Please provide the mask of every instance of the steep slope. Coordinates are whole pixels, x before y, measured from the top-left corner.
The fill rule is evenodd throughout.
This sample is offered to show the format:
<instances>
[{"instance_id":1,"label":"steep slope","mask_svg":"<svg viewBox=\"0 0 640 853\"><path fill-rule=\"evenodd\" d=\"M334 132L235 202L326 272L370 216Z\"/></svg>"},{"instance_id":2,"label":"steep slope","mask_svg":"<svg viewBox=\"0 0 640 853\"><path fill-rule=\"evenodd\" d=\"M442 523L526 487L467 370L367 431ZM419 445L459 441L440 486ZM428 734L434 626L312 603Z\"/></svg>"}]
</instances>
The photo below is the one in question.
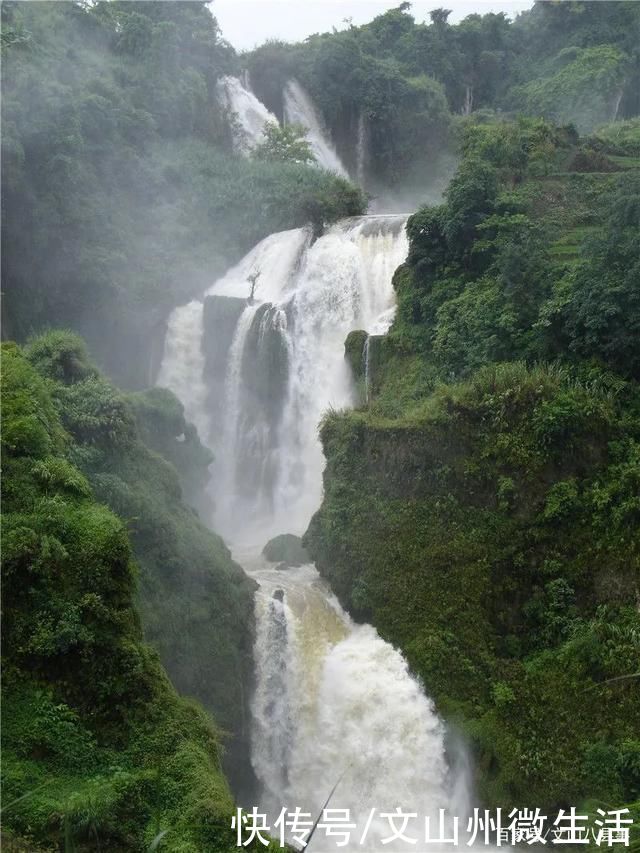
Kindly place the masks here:
<instances>
[{"instance_id":1,"label":"steep slope","mask_svg":"<svg viewBox=\"0 0 640 853\"><path fill-rule=\"evenodd\" d=\"M447 718L461 727L475 748L479 792L488 803L507 806L526 800L548 808L589 798L611 803L632 802L639 794L640 685L637 677L640 579L638 329L638 204L640 185L633 154L606 145L607 132L582 142L541 122L473 124L467 129L462 163L441 207L423 209L409 220L410 258L396 273L399 313L388 337L370 339L375 367L370 376L369 403L358 412L328 415L321 430L327 462L324 502L305 537L305 544L345 606L375 624L385 638L400 646Z\"/></svg>"},{"instance_id":2,"label":"steep slope","mask_svg":"<svg viewBox=\"0 0 640 853\"><path fill-rule=\"evenodd\" d=\"M234 152L234 130L239 120L219 98L218 82L239 67L233 50L222 38L208 4L199 0L184 2L132 2L3 4L2 155L3 279L6 296L2 322L5 336L18 341L53 325L73 329L87 338L97 362L123 387L145 387L151 384L166 317L173 307L201 291L257 241L273 231L362 212L367 202L349 182L310 166L248 158Z\"/></svg>"},{"instance_id":3,"label":"steep slope","mask_svg":"<svg viewBox=\"0 0 640 853\"><path fill-rule=\"evenodd\" d=\"M221 539L202 525L193 509L185 502L177 470L181 472L185 494L197 503L211 456L202 446L193 427L186 423L180 403L168 391L154 390L126 396L113 387L89 362L83 341L70 333L52 332L33 341L26 349L26 356L52 384L51 393L64 427L73 440L69 456L88 478L95 495L126 523L140 574L139 604L145 636L158 652L177 690L202 702L230 737L226 766L238 791L250 783L247 737L248 693L252 677L253 583L233 561Z\"/></svg>"},{"instance_id":4,"label":"steep slope","mask_svg":"<svg viewBox=\"0 0 640 853\"><path fill-rule=\"evenodd\" d=\"M62 426L54 396L63 386L41 376L14 344L3 349L3 395L2 418L4 474L3 529L3 832L27 839L27 848L137 851L148 848L155 836L166 831L164 847L171 851L232 850L234 841L229 828L233 801L221 769L221 737L204 711L176 694L153 651L144 643L135 604L136 570L124 523L94 498L89 482L71 460L82 452ZM87 429L103 428L122 438L124 424L115 417L101 421L85 409ZM83 365L64 360L77 376Z\"/></svg>"}]
</instances>

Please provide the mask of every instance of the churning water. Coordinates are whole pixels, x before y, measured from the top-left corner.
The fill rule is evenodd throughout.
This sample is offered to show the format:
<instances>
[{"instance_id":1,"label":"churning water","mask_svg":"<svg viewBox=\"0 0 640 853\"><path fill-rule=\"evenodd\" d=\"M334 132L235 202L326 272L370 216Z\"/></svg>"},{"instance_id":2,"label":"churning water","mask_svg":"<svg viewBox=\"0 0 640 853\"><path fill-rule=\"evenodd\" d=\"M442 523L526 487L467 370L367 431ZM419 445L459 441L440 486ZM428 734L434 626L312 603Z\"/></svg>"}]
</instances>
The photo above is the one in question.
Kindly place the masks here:
<instances>
[{"instance_id":1,"label":"churning water","mask_svg":"<svg viewBox=\"0 0 640 853\"><path fill-rule=\"evenodd\" d=\"M257 618L256 667L258 678L253 710L252 752L254 768L263 789L261 807L273 820L283 806L297 807L316 817L337 781L331 807L349 810L351 820L359 827L347 849L380 850L382 839L390 835L389 824L379 814L399 807L437 822L439 808L462 817L466 808L458 778L450 772L445 758L443 725L400 653L380 638L372 626L354 624L311 565L282 572L250 558L245 562L261 584L256 603ZM315 850L333 849L331 841L317 835L310 847ZM359 843L372 807L377 809L363 844Z\"/></svg>"},{"instance_id":2,"label":"churning water","mask_svg":"<svg viewBox=\"0 0 640 853\"><path fill-rule=\"evenodd\" d=\"M301 534L320 503L323 457L316 429L328 408L339 409L354 403L354 386L344 356L344 340L351 330L385 331L393 317L394 298L391 276L408 251L402 216L374 216L342 221L313 243L308 229L297 229L268 236L208 291L203 300L196 300L175 310L170 319L159 383L169 387L182 399L188 417L217 456L212 469L211 491L217 508L213 525L232 541L259 541L283 531ZM252 301L250 278L257 275Z\"/></svg>"},{"instance_id":3,"label":"churning water","mask_svg":"<svg viewBox=\"0 0 640 853\"><path fill-rule=\"evenodd\" d=\"M211 469L211 490L216 509L211 524L233 544L235 556L261 584L256 599L256 687L253 702L252 762L261 787L261 807L274 819L283 806L299 807L316 817L336 781L340 780L330 806L350 809L352 820L362 821L371 809L412 811L433 817L441 807L463 818L467 788L465 776L450 772L445 756L443 727L422 687L411 675L401 654L380 638L372 626L354 624L311 565L279 572L257 555L268 538L282 532L302 533L321 501L323 460L317 429L324 412L354 404L354 385L344 358L344 338L355 328L382 334L391 324L394 310L393 273L406 257L405 216L363 216L338 223L315 242L308 228L270 234L200 298L175 309L169 321L159 383L172 389L184 403L186 414L217 458ZM292 82L284 93L288 119L305 122L318 159L328 166L333 155L307 95ZM221 85L254 140L254 105L228 80ZM385 829L375 817L363 844L351 844L361 850L379 849ZM312 850L333 848L314 836Z\"/></svg>"}]
</instances>

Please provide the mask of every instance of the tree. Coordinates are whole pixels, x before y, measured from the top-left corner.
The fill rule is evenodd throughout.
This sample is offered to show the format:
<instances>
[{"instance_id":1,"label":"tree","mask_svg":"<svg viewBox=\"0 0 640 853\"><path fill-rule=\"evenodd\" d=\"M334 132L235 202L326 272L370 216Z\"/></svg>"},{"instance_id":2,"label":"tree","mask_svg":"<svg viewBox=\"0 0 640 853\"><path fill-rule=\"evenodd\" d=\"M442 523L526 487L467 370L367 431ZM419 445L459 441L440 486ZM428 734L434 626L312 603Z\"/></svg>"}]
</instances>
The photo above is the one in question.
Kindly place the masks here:
<instances>
[{"instance_id":1,"label":"tree","mask_svg":"<svg viewBox=\"0 0 640 853\"><path fill-rule=\"evenodd\" d=\"M582 263L577 270L571 298L565 309L565 323L571 339L571 348L581 356L601 360L610 367L626 375L640 378L640 355L638 344L640 333L640 251L637 236L640 225L640 179L636 176L625 176L615 195L603 236L595 237L585 248Z\"/></svg>"},{"instance_id":2,"label":"tree","mask_svg":"<svg viewBox=\"0 0 640 853\"><path fill-rule=\"evenodd\" d=\"M439 8L433 10L429 12L430 19L435 26L442 26L447 24L447 20L452 11L443 8Z\"/></svg>"},{"instance_id":3,"label":"tree","mask_svg":"<svg viewBox=\"0 0 640 853\"><path fill-rule=\"evenodd\" d=\"M289 124L282 127L274 122L269 122L265 125L264 134L264 141L254 148L253 155L256 159L307 165L316 162L310 145L306 138L308 131L300 124Z\"/></svg>"}]
</instances>

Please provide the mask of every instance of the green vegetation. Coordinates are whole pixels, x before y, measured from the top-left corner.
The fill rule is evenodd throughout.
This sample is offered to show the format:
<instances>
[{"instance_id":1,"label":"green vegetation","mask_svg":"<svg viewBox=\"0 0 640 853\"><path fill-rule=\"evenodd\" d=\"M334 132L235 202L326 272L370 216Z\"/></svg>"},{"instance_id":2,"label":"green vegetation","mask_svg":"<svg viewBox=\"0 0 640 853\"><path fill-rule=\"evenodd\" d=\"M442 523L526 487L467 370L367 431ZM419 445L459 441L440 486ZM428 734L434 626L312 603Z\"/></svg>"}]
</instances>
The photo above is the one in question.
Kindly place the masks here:
<instances>
[{"instance_id":1,"label":"green vegetation","mask_svg":"<svg viewBox=\"0 0 640 853\"><path fill-rule=\"evenodd\" d=\"M255 147L252 153L255 159L279 162L291 162L301 164L311 164L315 159L310 146L306 138L307 130L303 127L292 123L282 127L274 122L268 122L265 126L264 132L265 140Z\"/></svg>"},{"instance_id":2,"label":"green vegetation","mask_svg":"<svg viewBox=\"0 0 640 853\"><path fill-rule=\"evenodd\" d=\"M281 563L285 567L293 567L300 566L309 562L309 556L302 544L300 538L292 534L281 534L270 540L265 546L262 553L267 560L271 562Z\"/></svg>"},{"instance_id":3,"label":"green vegetation","mask_svg":"<svg viewBox=\"0 0 640 853\"><path fill-rule=\"evenodd\" d=\"M83 341L71 333L52 332L34 340L25 350L26 356L50 383L50 393L64 428L73 441L67 452L72 462L86 475L95 495L126 523L140 574L139 604L145 636L158 652L175 686L184 694L198 698L227 732L233 734L227 766L239 787L248 771L247 684L251 681L252 661L253 584L231 559L228 549L217 536L206 529L186 502L202 507L210 453L201 445L194 427L185 422L182 404L168 391L160 388L123 396L89 362Z\"/></svg>"},{"instance_id":4,"label":"green vegetation","mask_svg":"<svg viewBox=\"0 0 640 853\"><path fill-rule=\"evenodd\" d=\"M117 446L130 463L136 452L135 423L127 402L88 364L77 338L57 334L34 342L25 353L11 343L3 349L2 439L4 471L3 530L3 830L6 842L15 835L26 840L28 849L143 851L165 829L163 849L178 851L229 850L235 846L229 823L234 804L221 769L221 739L209 716L191 701L178 698L155 653L144 643L134 601L137 572L124 521L96 499L89 480L99 482L100 457ZM177 507L179 490L174 469L139 446L153 475L163 479L154 485L159 492L172 487ZM170 541L165 544L166 576L153 579L158 586L183 583ZM224 626L215 626L218 645L210 644L208 655L224 659ZM229 595L233 585L214 578L215 593ZM141 507L140 520L150 528L153 514ZM171 598L178 615L186 604ZM229 689L220 679L218 690ZM112 473L112 488L119 481Z\"/></svg>"},{"instance_id":5,"label":"green vegetation","mask_svg":"<svg viewBox=\"0 0 640 853\"><path fill-rule=\"evenodd\" d=\"M411 3L402 3L367 24L312 36L299 46L268 41L245 58L255 88L274 113L282 114L282 87L291 76L300 80L319 107L348 167L356 174L356 137L364 121L368 151L368 187L385 192L399 183L415 191L417 179L424 197L436 178L449 172L449 151L453 129L452 116L485 110L503 110L543 117L562 123L574 122L584 132L614 118L632 117L640 113L640 68L638 50L640 7L634 2L597 3L571 0L560 3L537 2L532 10L511 21L503 14L472 14L456 25L449 24L447 9L432 10L429 23L416 23L411 14Z\"/></svg>"},{"instance_id":6,"label":"green vegetation","mask_svg":"<svg viewBox=\"0 0 640 853\"><path fill-rule=\"evenodd\" d=\"M305 545L347 608L374 623L384 637L400 647L447 719L459 725L474 749L479 793L491 805L513 806L524 800L549 808L588 801L629 804L640 797L640 711L638 595L640 591L640 370L638 336L640 329L640 175L630 163L640 138L637 125L605 128L583 141L570 128L558 129L541 120L521 119L516 122L470 121L463 136L461 164L440 207L424 208L409 219L410 253L395 277L399 306L396 322L382 343L371 400L361 411L326 416L321 433L327 460L324 502L305 537ZM602 172L571 172L579 152L589 150L626 161Z\"/></svg>"}]
</instances>

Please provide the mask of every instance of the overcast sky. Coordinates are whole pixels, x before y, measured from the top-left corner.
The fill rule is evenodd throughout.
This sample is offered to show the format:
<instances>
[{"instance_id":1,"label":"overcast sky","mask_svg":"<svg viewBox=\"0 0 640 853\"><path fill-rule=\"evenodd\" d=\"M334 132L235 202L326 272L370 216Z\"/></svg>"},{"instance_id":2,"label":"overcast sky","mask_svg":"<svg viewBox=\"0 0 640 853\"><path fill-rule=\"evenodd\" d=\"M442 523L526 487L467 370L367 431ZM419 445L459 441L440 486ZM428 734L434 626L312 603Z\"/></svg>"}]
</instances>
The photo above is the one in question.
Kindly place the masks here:
<instances>
[{"instance_id":1,"label":"overcast sky","mask_svg":"<svg viewBox=\"0 0 640 853\"><path fill-rule=\"evenodd\" d=\"M344 18L351 18L354 24L366 23L386 10L400 5L400 0L212 0L211 7L219 22L224 37L239 50L251 48L267 40L276 38L287 41L299 41L314 33L330 31L334 25L338 30L345 27ZM498 12L502 11L511 16L532 6L534 0L445 0L413 0L412 13L417 21L428 20L428 14L431 9L442 7L453 10L449 21L455 22L472 13Z\"/></svg>"}]
</instances>

